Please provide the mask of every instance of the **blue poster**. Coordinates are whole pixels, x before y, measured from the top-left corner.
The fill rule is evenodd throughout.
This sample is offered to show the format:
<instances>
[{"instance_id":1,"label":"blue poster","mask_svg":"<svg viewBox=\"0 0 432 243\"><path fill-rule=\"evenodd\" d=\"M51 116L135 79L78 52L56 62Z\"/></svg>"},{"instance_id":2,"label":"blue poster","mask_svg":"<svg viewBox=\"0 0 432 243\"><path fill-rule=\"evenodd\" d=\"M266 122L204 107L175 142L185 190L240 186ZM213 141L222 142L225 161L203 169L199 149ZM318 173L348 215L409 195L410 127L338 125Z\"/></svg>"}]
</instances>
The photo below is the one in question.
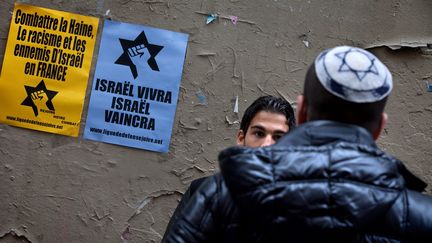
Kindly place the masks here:
<instances>
[{"instance_id":1,"label":"blue poster","mask_svg":"<svg viewBox=\"0 0 432 243\"><path fill-rule=\"evenodd\" d=\"M186 52L188 36L186 34L139 25L105 20L93 84L84 134L84 138L110 143L161 152L167 152L169 147L179 90L183 66Z\"/></svg>"}]
</instances>

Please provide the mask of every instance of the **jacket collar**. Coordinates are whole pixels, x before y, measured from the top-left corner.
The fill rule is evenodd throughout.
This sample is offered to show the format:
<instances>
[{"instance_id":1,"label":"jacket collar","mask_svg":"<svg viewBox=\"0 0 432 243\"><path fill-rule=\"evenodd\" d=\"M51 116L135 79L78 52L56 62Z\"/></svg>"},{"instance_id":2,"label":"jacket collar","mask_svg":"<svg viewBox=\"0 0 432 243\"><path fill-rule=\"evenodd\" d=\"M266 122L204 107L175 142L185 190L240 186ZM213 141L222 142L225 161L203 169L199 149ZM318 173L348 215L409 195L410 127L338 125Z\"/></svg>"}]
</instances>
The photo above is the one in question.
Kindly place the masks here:
<instances>
[{"instance_id":1,"label":"jacket collar","mask_svg":"<svg viewBox=\"0 0 432 243\"><path fill-rule=\"evenodd\" d=\"M360 144L369 146L378 149L372 136L366 129L359 126L326 120L318 120L305 123L296 128L278 141L273 147L298 146L318 146L328 144L335 142L343 142ZM424 191L428 184L413 174L402 162L397 159L392 157L397 165L399 173L404 177L406 183L406 187L412 190L420 191Z\"/></svg>"},{"instance_id":2,"label":"jacket collar","mask_svg":"<svg viewBox=\"0 0 432 243\"><path fill-rule=\"evenodd\" d=\"M305 123L295 129L279 140L276 146L280 144L284 146L288 145L301 146L318 146L335 142L344 142L362 144L374 147L377 147L370 133L365 129L359 126L331 121L325 120L318 120Z\"/></svg>"}]
</instances>

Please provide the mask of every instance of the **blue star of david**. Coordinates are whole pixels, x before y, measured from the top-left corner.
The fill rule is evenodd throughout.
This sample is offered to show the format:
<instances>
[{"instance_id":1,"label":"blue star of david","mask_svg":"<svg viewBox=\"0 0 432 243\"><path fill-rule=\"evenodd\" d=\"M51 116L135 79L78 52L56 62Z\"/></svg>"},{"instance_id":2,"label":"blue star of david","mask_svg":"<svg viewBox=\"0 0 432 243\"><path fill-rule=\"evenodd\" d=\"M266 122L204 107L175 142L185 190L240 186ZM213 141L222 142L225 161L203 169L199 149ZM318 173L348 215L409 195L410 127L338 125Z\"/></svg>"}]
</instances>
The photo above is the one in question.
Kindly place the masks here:
<instances>
[{"instance_id":1,"label":"blue star of david","mask_svg":"<svg viewBox=\"0 0 432 243\"><path fill-rule=\"evenodd\" d=\"M377 68L374 63L375 62L375 58L371 57L368 55L358 50L353 49L349 49L349 50L335 54L335 56L341 59L342 63L338 70L340 72L350 72L354 73L359 80L360 81L362 81L365 76L369 73L374 73L372 74L378 75L378 71ZM346 57L349 53L353 53L351 52L357 52L362 55L366 56L370 61L370 63L369 67L365 70L357 70L350 66L350 64L346 61Z\"/></svg>"}]
</instances>

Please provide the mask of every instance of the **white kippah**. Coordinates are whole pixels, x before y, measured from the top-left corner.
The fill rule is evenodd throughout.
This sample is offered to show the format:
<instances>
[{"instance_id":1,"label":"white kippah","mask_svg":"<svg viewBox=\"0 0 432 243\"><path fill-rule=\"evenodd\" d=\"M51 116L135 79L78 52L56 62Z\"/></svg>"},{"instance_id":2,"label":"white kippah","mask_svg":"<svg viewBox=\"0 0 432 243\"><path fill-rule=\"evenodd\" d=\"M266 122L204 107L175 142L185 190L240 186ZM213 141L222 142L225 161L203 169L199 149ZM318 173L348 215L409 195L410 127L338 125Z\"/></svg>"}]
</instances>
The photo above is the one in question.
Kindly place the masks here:
<instances>
[{"instance_id":1,"label":"white kippah","mask_svg":"<svg viewBox=\"0 0 432 243\"><path fill-rule=\"evenodd\" d=\"M359 48L348 46L340 46L326 50L319 54L315 61L315 69L318 79L325 89L331 93L345 100L356 103L362 103L375 102L383 99L388 96L392 89L393 85L391 73L388 69L378 58L368 51Z\"/></svg>"}]
</instances>

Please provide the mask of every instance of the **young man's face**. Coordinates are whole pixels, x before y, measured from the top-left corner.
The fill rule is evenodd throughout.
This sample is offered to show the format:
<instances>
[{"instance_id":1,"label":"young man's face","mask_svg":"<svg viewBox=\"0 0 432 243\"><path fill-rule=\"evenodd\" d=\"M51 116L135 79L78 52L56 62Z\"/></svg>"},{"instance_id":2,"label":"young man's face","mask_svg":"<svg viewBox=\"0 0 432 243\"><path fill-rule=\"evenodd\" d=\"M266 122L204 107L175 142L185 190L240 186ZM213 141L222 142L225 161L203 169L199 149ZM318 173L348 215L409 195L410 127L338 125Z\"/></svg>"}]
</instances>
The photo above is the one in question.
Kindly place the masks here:
<instances>
[{"instance_id":1,"label":"young man's face","mask_svg":"<svg viewBox=\"0 0 432 243\"><path fill-rule=\"evenodd\" d=\"M243 146L254 147L254 148L268 146L273 144L286 133L288 132L289 128L287 124L287 119L283 114L265 111L259 111L253 118L245 134L241 129L237 135L237 145Z\"/></svg>"}]
</instances>

